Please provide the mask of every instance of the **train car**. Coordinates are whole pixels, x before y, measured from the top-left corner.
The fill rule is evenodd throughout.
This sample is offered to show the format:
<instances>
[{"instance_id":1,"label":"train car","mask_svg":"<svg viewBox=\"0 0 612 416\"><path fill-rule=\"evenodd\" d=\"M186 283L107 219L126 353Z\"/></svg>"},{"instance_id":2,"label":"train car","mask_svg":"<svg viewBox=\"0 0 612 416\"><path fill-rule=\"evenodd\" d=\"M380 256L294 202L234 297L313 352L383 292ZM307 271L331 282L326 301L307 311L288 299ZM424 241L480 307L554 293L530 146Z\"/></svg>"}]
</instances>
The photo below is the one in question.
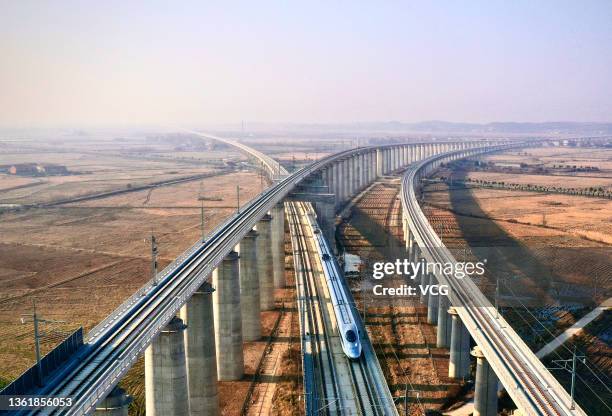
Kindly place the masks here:
<instances>
[{"instance_id":1,"label":"train car","mask_svg":"<svg viewBox=\"0 0 612 416\"><path fill-rule=\"evenodd\" d=\"M315 227L315 236L317 240L317 245L320 251L323 262L323 269L331 297L342 346L344 353L351 359L358 359L361 355L362 349L360 336L360 332L357 327L354 313L354 309L349 302L344 286L340 280L341 277L339 269L335 262L328 245L325 239L319 229Z\"/></svg>"}]
</instances>

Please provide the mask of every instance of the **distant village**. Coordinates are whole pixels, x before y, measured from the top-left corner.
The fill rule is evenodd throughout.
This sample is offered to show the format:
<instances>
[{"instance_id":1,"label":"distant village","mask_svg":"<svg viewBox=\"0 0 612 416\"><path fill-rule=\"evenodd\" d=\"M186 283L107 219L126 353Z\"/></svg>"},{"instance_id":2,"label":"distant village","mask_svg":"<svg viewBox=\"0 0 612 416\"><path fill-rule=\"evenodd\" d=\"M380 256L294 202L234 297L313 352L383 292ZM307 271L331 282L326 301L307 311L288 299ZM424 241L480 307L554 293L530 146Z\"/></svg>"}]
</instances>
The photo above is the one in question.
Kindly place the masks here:
<instances>
[{"instance_id":1,"label":"distant village","mask_svg":"<svg viewBox=\"0 0 612 416\"><path fill-rule=\"evenodd\" d=\"M18 163L20 164L4 165L0 165L0 173L3 173L11 175L31 177L50 176L59 176L72 174L65 165L53 164L29 163Z\"/></svg>"}]
</instances>

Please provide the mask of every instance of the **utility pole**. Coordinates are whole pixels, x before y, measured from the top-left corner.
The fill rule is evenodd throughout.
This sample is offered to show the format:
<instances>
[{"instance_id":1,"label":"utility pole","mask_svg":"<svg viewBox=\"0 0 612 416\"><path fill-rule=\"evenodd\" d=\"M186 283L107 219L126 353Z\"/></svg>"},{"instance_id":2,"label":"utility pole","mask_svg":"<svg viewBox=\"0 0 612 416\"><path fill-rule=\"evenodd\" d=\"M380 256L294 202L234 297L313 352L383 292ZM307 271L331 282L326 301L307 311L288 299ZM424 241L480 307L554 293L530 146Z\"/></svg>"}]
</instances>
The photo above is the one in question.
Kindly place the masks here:
<instances>
[{"instance_id":1,"label":"utility pole","mask_svg":"<svg viewBox=\"0 0 612 416\"><path fill-rule=\"evenodd\" d=\"M36 305L34 297L32 300L33 306L33 312L32 316L34 327L35 349L36 358L37 366L37 370L38 382L39 386L42 386L43 380L42 368L41 363L40 344L39 325L38 318L36 310Z\"/></svg>"},{"instance_id":2,"label":"utility pole","mask_svg":"<svg viewBox=\"0 0 612 416\"><path fill-rule=\"evenodd\" d=\"M239 185L236 185L237 199L237 212L240 213L240 189Z\"/></svg>"},{"instance_id":3,"label":"utility pole","mask_svg":"<svg viewBox=\"0 0 612 416\"><path fill-rule=\"evenodd\" d=\"M201 222L200 226L201 230L201 241L204 242L205 240L204 220L204 207L203 200L201 200Z\"/></svg>"},{"instance_id":4,"label":"utility pole","mask_svg":"<svg viewBox=\"0 0 612 416\"><path fill-rule=\"evenodd\" d=\"M573 410L575 409L575 402L574 398L575 388L576 366L576 347L574 344L574 347L572 357L572 367L571 388L571 404L570 409Z\"/></svg>"},{"instance_id":5,"label":"utility pole","mask_svg":"<svg viewBox=\"0 0 612 416\"><path fill-rule=\"evenodd\" d=\"M495 299L496 319L499 319L499 276L496 275L496 280Z\"/></svg>"},{"instance_id":6,"label":"utility pole","mask_svg":"<svg viewBox=\"0 0 612 416\"><path fill-rule=\"evenodd\" d=\"M263 192L264 188L264 166L262 162L260 162L259 178L260 180L260 192Z\"/></svg>"},{"instance_id":7,"label":"utility pole","mask_svg":"<svg viewBox=\"0 0 612 416\"><path fill-rule=\"evenodd\" d=\"M156 241L155 237L152 233L151 236L151 270L153 282L153 286L158 284L157 279L157 258L158 250Z\"/></svg>"},{"instance_id":8,"label":"utility pole","mask_svg":"<svg viewBox=\"0 0 612 416\"><path fill-rule=\"evenodd\" d=\"M405 382L404 400L404 415L407 416L408 416L408 407L407 402L408 384L406 383Z\"/></svg>"},{"instance_id":9,"label":"utility pole","mask_svg":"<svg viewBox=\"0 0 612 416\"><path fill-rule=\"evenodd\" d=\"M35 345L36 365L37 384L41 387L43 386L43 375L41 361L40 339L41 337L39 326L40 323L61 323L64 321L47 320L39 318L37 313L36 306L35 298L32 298L33 310L32 314L25 315L21 317L21 323L23 324L27 323L31 319L33 323L34 329L34 341Z\"/></svg>"},{"instance_id":10,"label":"utility pole","mask_svg":"<svg viewBox=\"0 0 612 416\"><path fill-rule=\"evenodd\" d=\"M586 356L582 355L577 355L577 348L575 344L574 345L571 359L552 360L552 362L560 367L553 367L548 369L553 370L565 370L571 373L571 377L570 396L571 400L570 409L573 410L575 409L575 390L576 368L577 360L579 360L584 364L586 364ZM571 363L571 369L567 366Z\"/></svg>"}]
</instances>

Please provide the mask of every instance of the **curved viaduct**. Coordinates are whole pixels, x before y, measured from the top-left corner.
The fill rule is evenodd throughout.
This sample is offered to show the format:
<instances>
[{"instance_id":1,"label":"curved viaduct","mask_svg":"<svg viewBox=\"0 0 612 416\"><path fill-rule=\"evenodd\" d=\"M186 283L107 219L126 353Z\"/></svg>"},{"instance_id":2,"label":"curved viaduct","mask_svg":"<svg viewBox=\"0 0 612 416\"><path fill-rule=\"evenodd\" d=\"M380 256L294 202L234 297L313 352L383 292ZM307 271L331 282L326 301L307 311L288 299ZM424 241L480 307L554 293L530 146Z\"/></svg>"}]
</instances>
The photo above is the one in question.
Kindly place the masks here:
<instances>
[{"instance_id":1,"label":"curved viaduct","mask_svg":"<svg viewBox=\"0 0 612 416\"><path fill-rule=\"evenodd\" d=\"M333 236L335 210L379 177L407 166L412 166L403 183L402 199L409 254L435 260L436 252L428 248L443 246L418 207L414 191L420 179L443 161L506 148L511 145L490 141L473 141L418 143L359 148L331 155L289 175L273 159L240 143L196 132L190 132L211 139L216 139L238 147L262 162L274 181L273 185L243 207L219 226L203 241L197 242L127 300L89 333L85 343L69 360L45 379L44 385L27 393L74 397L76 403L70 408L47 412L51 414L123 414L127 409L127 402L115 386L141 354L145 354L147 415L217 414L218 410L216 380L232 380L242 377L242 343L245 331L253 330L241 315L240 283L238 277L240 270L258 270L248 275L260 283L260 302L248 301L251 308L265 309L271 286L279 283L269 260L278 258L280 227L272 227L269 212L282 218L282 202L287 198L300 200L312 199L327 237ZM568 408L569 396L509 327L500 328L500 320L492 320L489 303L475 286L465 278L460 285L445 276L436 276L439 282L448 284L454 289L448 300L454 306L450 337L451 351L451 373L460 377L466 352L464 347L469 332L480 348L478 353L480 381L486 375L476 394L486 406L491 404L488 380L494 380L491 367L525 415L573 415L584 414L580 408ZM476 300L485 307L474 307ZM485 414L493 414L485 407Z\"/></svg>"}]
</instances>

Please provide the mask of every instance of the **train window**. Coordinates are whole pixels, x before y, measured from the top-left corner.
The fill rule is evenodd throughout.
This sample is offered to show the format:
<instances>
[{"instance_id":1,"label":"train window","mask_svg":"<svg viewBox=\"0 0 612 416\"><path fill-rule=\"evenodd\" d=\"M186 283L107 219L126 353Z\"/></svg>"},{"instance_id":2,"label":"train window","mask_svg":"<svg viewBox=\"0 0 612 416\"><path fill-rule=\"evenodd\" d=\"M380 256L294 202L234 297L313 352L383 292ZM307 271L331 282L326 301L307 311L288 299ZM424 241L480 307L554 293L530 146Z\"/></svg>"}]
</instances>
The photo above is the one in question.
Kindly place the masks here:
<instances>
[{"instance_id":1,"label":"train window","mask_svg":"<svg viewBox=\"0 0 612 416\"><path fill-rule=\"evenodd\" d=\"M345 337L347 341L351 343L355 342L357 338L355 333L353 330L349 330L345 333Z\"/></svg>"},{"instance_id":2,"label":"train window","mask_svg":"<svg viewBox=\"0 0 612 416\"><path fill-rule=\"evenodd\" d=\"M330 256L326 253L324 254L323 254L322 258L324 261L328 261L330 260Z\"/></svg>"}]
</instances>

